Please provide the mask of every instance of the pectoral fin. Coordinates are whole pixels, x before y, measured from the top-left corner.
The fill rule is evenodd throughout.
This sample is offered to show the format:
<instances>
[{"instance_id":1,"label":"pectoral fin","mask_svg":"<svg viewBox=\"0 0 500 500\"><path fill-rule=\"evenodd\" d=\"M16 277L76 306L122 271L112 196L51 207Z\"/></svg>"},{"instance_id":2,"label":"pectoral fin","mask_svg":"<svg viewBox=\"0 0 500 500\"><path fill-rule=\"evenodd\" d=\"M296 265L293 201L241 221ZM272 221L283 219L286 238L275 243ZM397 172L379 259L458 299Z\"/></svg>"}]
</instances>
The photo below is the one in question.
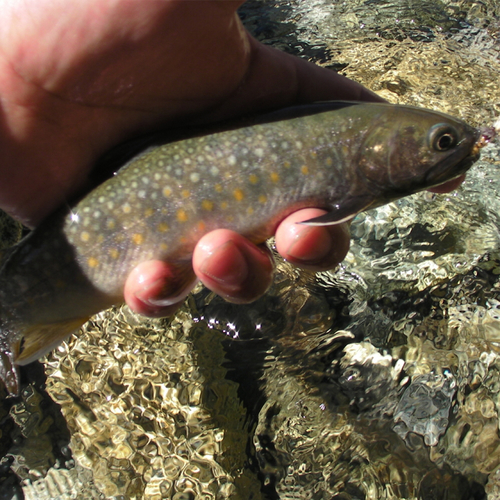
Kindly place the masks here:
<instances>
[{"instance_id":1,"label":"pectoral fin","mask_svg":"<svg viewBox=\"0 0 500 500\"><path fill-rule=\"evenodd\" d=\"M339 205L325 214L299 223L301 224L315 226L326 226L339 224L351 220L358 214L371 207L374 201L372 197L367 196L360 199L360 197L355 197L351 203Z\"/></svg>"}]
</instances>

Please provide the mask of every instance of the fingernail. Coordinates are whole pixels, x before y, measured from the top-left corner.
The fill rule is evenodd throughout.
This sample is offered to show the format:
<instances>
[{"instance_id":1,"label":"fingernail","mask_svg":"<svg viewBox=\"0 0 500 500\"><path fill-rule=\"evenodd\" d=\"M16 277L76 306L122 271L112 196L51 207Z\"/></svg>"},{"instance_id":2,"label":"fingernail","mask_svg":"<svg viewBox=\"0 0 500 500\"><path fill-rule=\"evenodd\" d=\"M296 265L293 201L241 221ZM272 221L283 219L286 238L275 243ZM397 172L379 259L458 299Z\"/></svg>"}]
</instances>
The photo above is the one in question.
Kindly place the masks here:
<instances>
[{"instance_id":1,"label":"fingernail","mask_svg":"<svg viewBox=\"0 0 500 500\"><path fill-rule=\"evenodd\" d=\"M162 278L160 278L144 286L143 286L141 290L135 293L136 298L145 304L152 307L165 307L176 304L184 299L190 292L198 280L196 278L191 282L182 287L182 289L173 291L171 282Z\"/></svg>"},{"instance_id":2,"label":"fingernail","mask_svg":"<svg viewBox=\"0 0 500 500\"><path fill-rule=\"evenodd\" d=\"M227 292L238 291L242 284L246 281L249 272L247 262L245 257L236 244L231 239L219 247L214 249L201 265L200 270L203 274L223 287Z\"/></svg>"},{"instance_id":3,"label":"fingernail","mask_svg":"<svg viewBox=\"0 0 500 500\"><path fill-rule=\"evenodd\" d=\"M287 250L287 254L294 259L312 265L323 260L326 257L332 252L333 244L332 238L329 232L325 230L318 231L318 228L309 228L300 232ZM316 243L312 248L310 244L310 235L311 231L317 231L316 239Z\"/></svg>"}]
</instances>

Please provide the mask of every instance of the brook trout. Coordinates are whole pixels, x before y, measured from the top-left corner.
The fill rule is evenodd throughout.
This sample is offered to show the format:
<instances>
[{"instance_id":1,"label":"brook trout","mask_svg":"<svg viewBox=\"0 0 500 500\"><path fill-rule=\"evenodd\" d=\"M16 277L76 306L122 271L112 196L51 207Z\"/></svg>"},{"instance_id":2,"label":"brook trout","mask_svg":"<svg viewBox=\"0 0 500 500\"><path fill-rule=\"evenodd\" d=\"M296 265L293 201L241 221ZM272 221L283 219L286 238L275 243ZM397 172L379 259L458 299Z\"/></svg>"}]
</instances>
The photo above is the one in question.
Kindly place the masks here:
<instances>
[{"instance_id":1,"label":"brook trout","mask_svg":"<svg viewBox=\"0 0 500 500\"><path fill-rule=\"evenodd\" d=\"M232 229L258 244L272 235L280 221L292 212L304 207L323 207L329 211L325 216L310 220L306 224L327 225L350 219L360 212L447 181L464 173L478 157L482 133L459 120L433 111L395 105L329 102L297 107L264 116L245 126L230 125L219 131L171 142L157 135L139 143L142 149L113 176L71 207L59 210L8 252L0 271L0 378L11 395L17 393L19 383L17 365L27 364L51 349L94 314L122 300L125 278L138 263L152 259L166 260L179 270L179 275L192 277L191 260L193 249L202 235L217 228Z\"/></svg>"}]
</instances>

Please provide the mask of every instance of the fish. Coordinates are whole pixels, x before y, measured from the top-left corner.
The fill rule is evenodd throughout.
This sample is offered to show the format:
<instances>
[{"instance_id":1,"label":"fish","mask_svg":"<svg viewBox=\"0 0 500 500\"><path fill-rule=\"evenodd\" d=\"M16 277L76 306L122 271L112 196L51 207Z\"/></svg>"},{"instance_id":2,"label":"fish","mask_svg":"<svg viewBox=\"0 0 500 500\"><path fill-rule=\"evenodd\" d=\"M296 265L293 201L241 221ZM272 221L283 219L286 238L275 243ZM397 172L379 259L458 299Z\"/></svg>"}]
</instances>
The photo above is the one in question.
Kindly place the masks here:
<instances>
[{"instance_id":1,"label":"fish","mask_svg":"<svg viewBox=\"0 0 500 500\"><path fill-rule=\"evenodd\" d=\"M128 274L141 262L153 259L167 262L175 268L180 284L193 278L191 259L195 245L203 235L215 229L225 228L238 232L258 244L269 238L287 215L301 208L316 207L327 209L326 215L302 222L311 225L331 225L352 219L358 213L440 184L462 175L479 158L479 150L485 141L481 131L452 116L420 108L382 103L337 102L333 101L293 107L248 120L229 123L216 129L171 137L161 131L119 147L114 154L120 165L113 165L113 152L105 156L113 167L113 174L82 198L52 214L15 246L7 250L0 267L0 379L11 397L19 391L19 366L32 362L55 347L96 313L123 301L123 289Z\"/></svg>"}]
</instances>

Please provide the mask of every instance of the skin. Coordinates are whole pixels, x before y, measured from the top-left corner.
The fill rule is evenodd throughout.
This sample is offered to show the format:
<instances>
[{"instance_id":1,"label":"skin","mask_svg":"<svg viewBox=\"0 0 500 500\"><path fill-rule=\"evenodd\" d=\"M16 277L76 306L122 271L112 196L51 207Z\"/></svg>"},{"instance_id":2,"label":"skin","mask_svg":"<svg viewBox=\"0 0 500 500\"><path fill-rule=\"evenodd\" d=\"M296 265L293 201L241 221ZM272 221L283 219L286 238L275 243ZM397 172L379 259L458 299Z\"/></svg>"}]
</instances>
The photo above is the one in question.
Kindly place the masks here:
<instances>
[{"instance_id":1,"label":"skin","mask_svg":"<svg viewBox=\"0 0 500 500\"><path fill-rule=\"evenodd\" d=\"M0 183L0 207L32 228L56 208L89 188L88 175L97 158L118 143L159 126L203 124L293 104L332 99L380 101L378 97L363 87L335 73L258 43L243 28L235 11L243 1L221 0L84 0L68 5L65 0L26 0L22 2L5 2L0 12L0 146L1 156ZM239 303L250 302L263 294L272 281L273 263L268 251L229 231L218 230L201 239L193 256L193 271L205 285L228 300ZM306 227L295 223L320 214L315 208L290 215L277 229L276 242L279 253L298 266L314 270L333 268L344 258L349 246L349 234L346 224L330 227ZM174 312L191 288L171 290L173 272L165 262L151 261L140 264L129 276L124 291L125 300L134 311L151 316L163 316Z\"/></svg>"}]
</instances>

